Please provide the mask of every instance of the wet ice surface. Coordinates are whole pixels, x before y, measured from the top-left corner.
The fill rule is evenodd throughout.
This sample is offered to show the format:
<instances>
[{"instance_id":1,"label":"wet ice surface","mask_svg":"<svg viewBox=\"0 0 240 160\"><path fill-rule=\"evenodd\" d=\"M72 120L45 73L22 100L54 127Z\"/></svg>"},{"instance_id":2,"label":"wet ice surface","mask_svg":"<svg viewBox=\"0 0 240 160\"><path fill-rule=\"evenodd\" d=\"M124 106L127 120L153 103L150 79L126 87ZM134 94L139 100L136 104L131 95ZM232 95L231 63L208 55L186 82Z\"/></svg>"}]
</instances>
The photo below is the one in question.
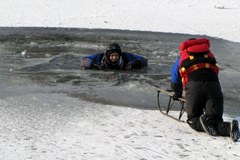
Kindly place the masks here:
<instances>
[{"instance_id":1,"label":"wet ice surface","mask_svg":"<svg viewBox=\"0 0 240 160\"><path fill-rule=\"evenodd\" d=\"M200 135L192 131L184 124L178 124L177 129L185 134L180 135L167 144L172 148L171 144L184 138L186 144L175 145L177 152L161 149L161 147L166 148L164 141L172 139L170 130L162 130L158 127L169 122L169 126L177 124L160 115L157 109L156 87L168 88L169 84L171 66L178 55L178 46L181 41L193 36L187 35L146 32L137 32L110 30L65 29L21 28L0 28L0 52L1 56L0 63L1 70L0 85L0 141L1 159L41 159L79 159L79 156L83 159L131 159L186 158L191 159L191 143L195 146L197 141L203 137L187 137L188 134ZM239 116L239 99L240 89L237 81L240 77L238 65L240 44L218 39L210 38L212 45L212 50L216 55L218 62L221 67L220 78L225 100L225 112L232 117ZM109 42L117 42L121 44L124 51L139 53L149 59L149 68L138 71L109 71L79 70L80 57L93 53L103 51ZM211 156L207 152L203 152L201 157L216 157L219 152L212 152ZM236 158L234 149L230 154L231 158ZM205 137L206 143L214 139ZM222 156L218 158L229 158L229 155ZM225 141L229 144L228 140L222 138L221 141ZM220 146L221 151L227 146ZM185 154L180 154L182 150Z\"/></svg>"},{"instance_id":2,"label":"wet ice surface","mask_svg":"<svg viewBox=\"0 0 240 160\"><path fill-rule=\"evenodd\" d=\"M147 109L156 109L155 88L159 86L169 88L169 83L171 66L179 54L178 49L180 42L194 36L190 35L172 34L148 32L141 32L110 30L65 29L41 28L1 28L0 48L1 60L1 88L0 97L6 97L20 94L39 93L65 93L66 95L98 103L111 104ZM225 112L233 114L238 112L239 93L240 89L237 80L240 76L238 60L240 56L239 51L240 45L232 42L210 38L212 51L215 53L219 64L221 68L220 75L220 79L225 97L226 107ZM123 46L121 50L140 54L149 59L149 67L139 71L99 71L79 70L80 59L90 53L102 52L110 42L118 42Z\"/></svg>"}]
</instances>

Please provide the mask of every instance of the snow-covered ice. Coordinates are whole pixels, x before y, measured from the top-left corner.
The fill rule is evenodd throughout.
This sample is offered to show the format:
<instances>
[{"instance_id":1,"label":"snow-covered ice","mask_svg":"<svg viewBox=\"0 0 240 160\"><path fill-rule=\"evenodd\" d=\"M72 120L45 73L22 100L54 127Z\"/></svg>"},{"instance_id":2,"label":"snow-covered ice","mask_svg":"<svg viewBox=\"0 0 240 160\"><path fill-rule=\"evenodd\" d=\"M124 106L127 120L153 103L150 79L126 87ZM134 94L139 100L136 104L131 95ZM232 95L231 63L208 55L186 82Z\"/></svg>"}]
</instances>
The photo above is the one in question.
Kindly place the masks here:
<instances>
[{"instance_id":1,"label":"snow-covered ice","mask_svg":"<svg viewBox=\"0 0 240 160\"><path fill-rule=\"evenodd\" d=\"M238 0L233 0L229 1L225 0L214 0L210 1L206 0L199 1L195 0L190 1L186 0L176 1L178 0L134 0L130 1L126 0L121 0L117 1L111 0L88 0L87 2L83 0L40 0L42 1L10 0L6 1L0 0L0 26L19 26L64 27L89 28L100 28L132 30L157 31L162 32L182 33L206 35L216 37L222 38L233 41L240 42L240 29L239 24L240 14L240 4Z\"/></svg>"}]
</instances>

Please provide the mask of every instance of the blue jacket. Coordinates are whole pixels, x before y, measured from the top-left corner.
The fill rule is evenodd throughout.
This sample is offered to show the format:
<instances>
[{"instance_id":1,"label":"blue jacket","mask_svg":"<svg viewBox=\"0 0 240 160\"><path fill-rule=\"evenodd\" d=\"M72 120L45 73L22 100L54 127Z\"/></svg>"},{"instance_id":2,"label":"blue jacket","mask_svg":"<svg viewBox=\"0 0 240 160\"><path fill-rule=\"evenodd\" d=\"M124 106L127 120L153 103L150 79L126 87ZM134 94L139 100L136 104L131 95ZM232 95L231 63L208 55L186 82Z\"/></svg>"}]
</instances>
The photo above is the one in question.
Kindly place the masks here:
<instances>
[{"instance_id":1,"label":"blue jacket","mask_svg":"<svg viewBox=\"0 0 240 160\"><path fill-rule=\"evenodd\" d=\"M84 57L81 61L80 67L86 69L104 69L102 70L115 69L125 70L134 69L140 69L147 66L148 64L148 60L142 56L139 56L141 55L125 52L123 52L118 63L113 65L107 58L104 53L100 53L94 54Z\"/></svg>"},{"instance_id":2,"label":"blue jacket","mask_svg":"<svg viewBox=\"0 0 240 160\"><path fill-rule=\"evenodd\" d=\"M171 76L171 86L174 91L180 93L182 92L182 82L181 77L179 71L180 56L175 62L172 67Z\"/></svg>"},{"instance_id":3,"label":"blue jacket","mask_svg":"<svg viewBox=\"0 0 240 160\"><path fill-rule=\"evenodd\" d=\"M172 67L171 76L171 82L176 84L183 83L181 81L181 77L179 72L179 68L180 56L175 62Z\"/></svg>"}]
</instances>

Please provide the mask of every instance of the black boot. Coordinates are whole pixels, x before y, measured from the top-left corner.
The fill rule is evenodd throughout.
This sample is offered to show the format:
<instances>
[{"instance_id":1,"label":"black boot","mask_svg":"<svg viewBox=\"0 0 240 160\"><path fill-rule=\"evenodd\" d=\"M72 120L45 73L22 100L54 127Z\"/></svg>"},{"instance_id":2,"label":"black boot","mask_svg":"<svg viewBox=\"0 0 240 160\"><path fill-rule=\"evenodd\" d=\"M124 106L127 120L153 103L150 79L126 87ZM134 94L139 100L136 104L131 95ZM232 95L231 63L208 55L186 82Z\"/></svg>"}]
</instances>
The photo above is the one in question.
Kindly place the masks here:
<instances>
[{"instance_id":1,"label":"black boot","mask_svg":"<svg viewBox=\"0 0 240 160\"><path fill-rule=\"evenodd\" d=\"M231 124L230 134L230 138L235 142L237 142L240 137L240 134L238 125L238 121L237 120L233 120Z\"/></svg>"},{"instance_id":2,"label":"black boot","mask_svg":"<svg viewBox=\"0 0 240 160\"><path fill-rule=\"evenodd\" d=\"M218 135L216 125L214 121L209 118L209 116L203 115L201 115L200 118L200 122L204 131L210 135L212 136L216 136Z\"/></svg>"}]
</instances>

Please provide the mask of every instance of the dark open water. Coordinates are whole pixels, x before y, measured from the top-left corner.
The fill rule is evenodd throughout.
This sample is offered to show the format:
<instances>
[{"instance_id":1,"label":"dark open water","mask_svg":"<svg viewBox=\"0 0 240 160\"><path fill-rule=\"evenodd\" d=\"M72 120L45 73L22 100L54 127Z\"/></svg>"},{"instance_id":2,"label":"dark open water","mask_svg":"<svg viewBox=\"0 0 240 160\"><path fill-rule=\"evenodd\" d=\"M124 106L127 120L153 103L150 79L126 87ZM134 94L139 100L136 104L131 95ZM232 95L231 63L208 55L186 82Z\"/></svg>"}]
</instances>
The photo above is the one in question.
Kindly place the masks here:
<instances>
[{"instance_id":1,"label":"dark open water","mask_svg":"<svg viewBox=\"0 0 240 160\"><path fill-rule=\"evenodd\" d=\"M166 33L114 30L47 28L0 28L0 98L2 99L26 94L39 93L62 93L68 96L78 98L96 103L110 104L145 109L157 109L156 87L169 88L169 83L171 66L179 54L178 47L182 41L192 37L199 37L194 35L189 35ZM220 80L225 100L225 112L231 116L240 116L239 106L240 102L240 87L239 83L240 75L240 44L224 40L208 37L211 42L211 48L214 53L221 68L220 75ZM149 67L140 71L111 71L107 72L103 71L79 70L80 58L91 53L100 52L105 50L105 46L112 42L116 42L122 44L122 50L140 54L149 59Z\"/></svg>"}]
</instances>

